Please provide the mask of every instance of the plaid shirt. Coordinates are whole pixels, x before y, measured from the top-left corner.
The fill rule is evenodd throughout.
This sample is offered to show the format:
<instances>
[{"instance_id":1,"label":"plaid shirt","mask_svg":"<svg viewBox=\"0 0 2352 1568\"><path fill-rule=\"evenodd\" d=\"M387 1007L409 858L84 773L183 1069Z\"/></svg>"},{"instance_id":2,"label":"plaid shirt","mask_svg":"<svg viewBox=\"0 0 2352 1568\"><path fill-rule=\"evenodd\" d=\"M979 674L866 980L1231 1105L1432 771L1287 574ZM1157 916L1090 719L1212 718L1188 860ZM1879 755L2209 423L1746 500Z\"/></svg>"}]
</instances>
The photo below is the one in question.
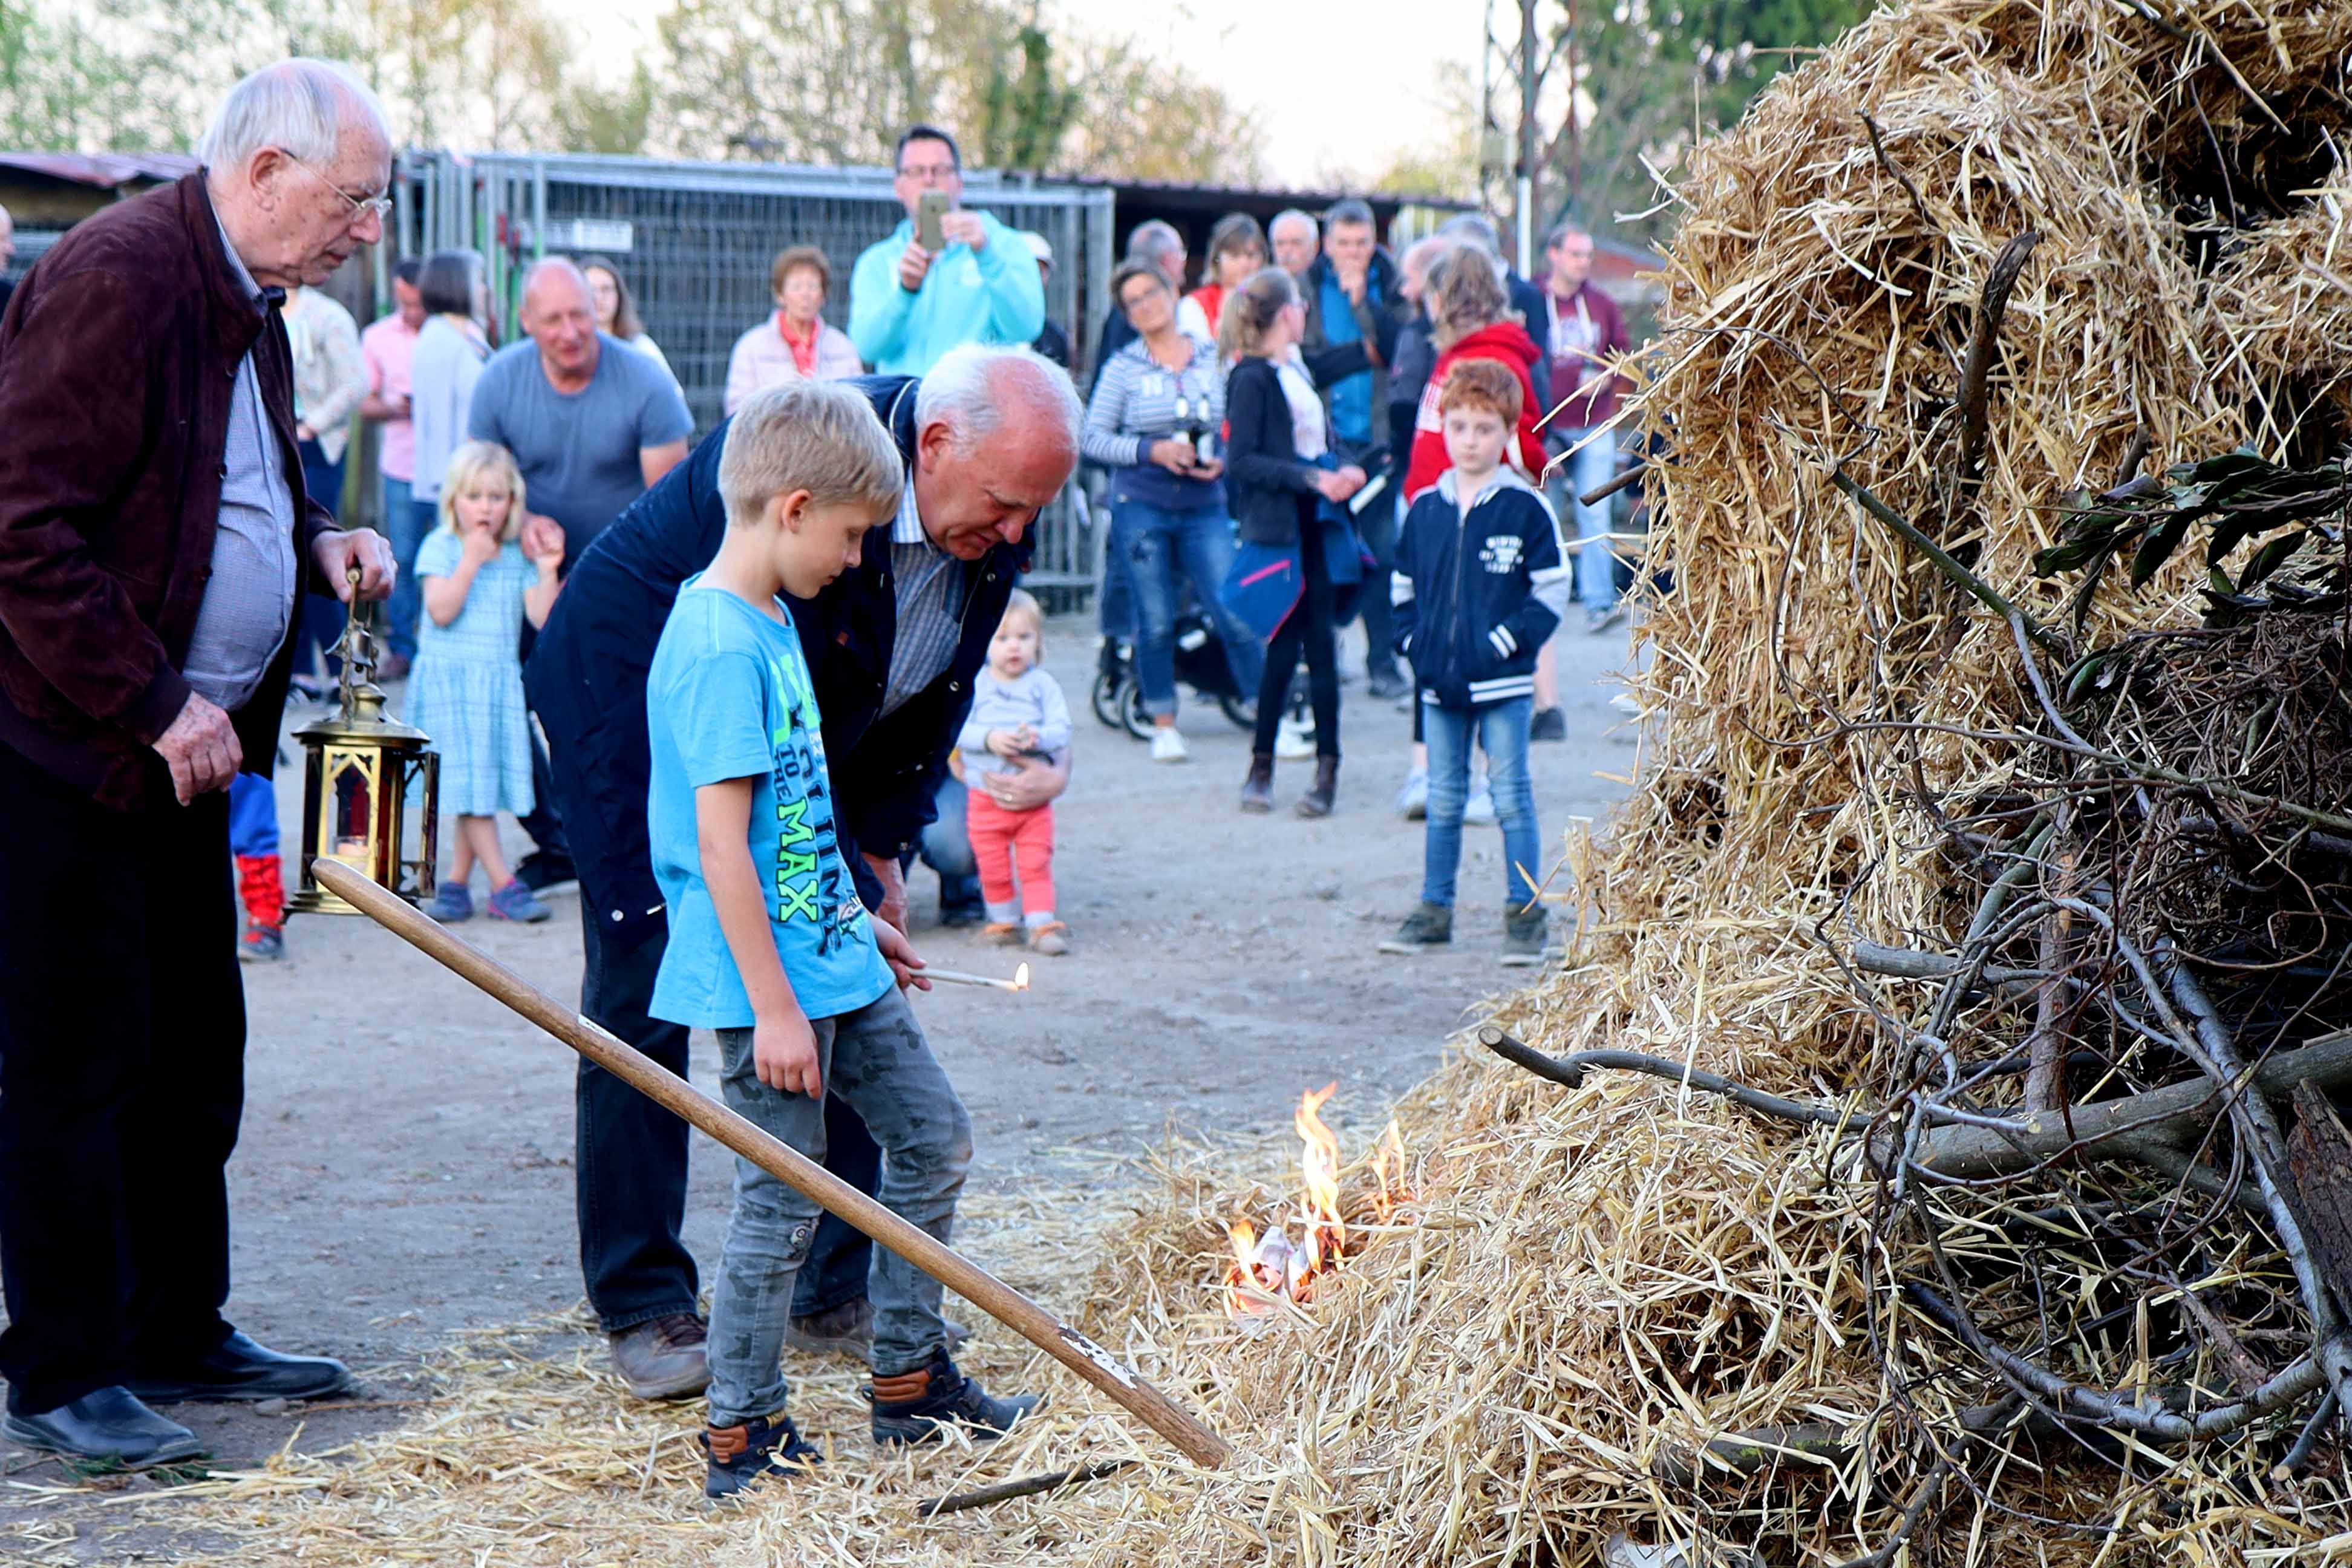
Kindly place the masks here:
<instances>
[{"instance_id":1,"label":"plaid shirt","mask_svg":"<svg viewBox=\"0 0 2352 1568\"><path fill-rule=\"evenodd\" d=\"M901 507L892 527L890 551L897 624L881 715L887 717L948 669L959 641L965 575L959 561L937 548L923 529L910 477L902 492Z\"/></svg>"}]
</instances>

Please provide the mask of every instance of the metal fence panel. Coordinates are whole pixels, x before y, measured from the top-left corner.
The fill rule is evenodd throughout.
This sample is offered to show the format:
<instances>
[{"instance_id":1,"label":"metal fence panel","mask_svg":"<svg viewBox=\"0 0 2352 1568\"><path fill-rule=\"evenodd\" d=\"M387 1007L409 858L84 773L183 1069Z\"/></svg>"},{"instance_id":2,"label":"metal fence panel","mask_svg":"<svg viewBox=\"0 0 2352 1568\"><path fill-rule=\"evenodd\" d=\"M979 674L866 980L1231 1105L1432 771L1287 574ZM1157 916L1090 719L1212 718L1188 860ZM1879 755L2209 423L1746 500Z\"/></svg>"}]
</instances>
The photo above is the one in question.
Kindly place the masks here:
<instances>
[{"instance_id":1,"label":"metal fence panel","mask_svg":"<svg viewBox=\"0 0 2352 1568\"><path fill-rule=\"evenodd\" d=\"M489 259L491 292L510 322L522 268L541 254L605 254L617 265L684 392L700 435L719 422L729 356L738 336L773 312L768 279L774 254L791 244L816 245L832 263L825 319L845 327L850 274L861 251L889 235L905 217L887 169L822 169L742 163L698 163L584 155L457 154L431 152L404 157L394 222L404 253L465 246ZM1042 233L1055 252L1046 312L1087 347L1108 301L1112 194L1108 190L974 174L966 182L966 201L1013 227ZM1084 515L1063 497L1040 519L1033 584L1081 592L1096 580L1097 544Z\"/></svg>"}]
</instances>

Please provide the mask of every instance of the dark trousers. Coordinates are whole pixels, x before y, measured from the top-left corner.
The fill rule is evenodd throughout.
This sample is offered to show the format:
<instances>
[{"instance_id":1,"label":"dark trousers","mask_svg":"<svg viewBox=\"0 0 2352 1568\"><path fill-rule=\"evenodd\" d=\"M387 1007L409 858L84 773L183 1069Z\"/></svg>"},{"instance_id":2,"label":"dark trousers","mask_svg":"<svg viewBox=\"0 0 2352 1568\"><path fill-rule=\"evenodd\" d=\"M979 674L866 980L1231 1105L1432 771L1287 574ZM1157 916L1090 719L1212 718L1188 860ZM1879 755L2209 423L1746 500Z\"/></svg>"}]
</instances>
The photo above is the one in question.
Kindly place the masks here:
<instances>
[{"instance_id":1,"label":"dark trousers","mask_svg":"<svg viewBox=\"0 0 2352 1568\"><path fill-rule=\"evenodd\" d=\"M1397 669L1390 584L1399 531L1399 511L1388 495L1378 496L1356 517L1360 539L1374 560L1359 595L1359 609L1368 639L1368 676Z\"/></svg>"},{"instance_id":2,"label":"dark trousers","mask_svg":"<svg viewBox=\"0 0 2352 1568\"><path fill-rule=\"evenodd\" d=\"M307 675L310 671L314 654L330 681L340 678L341 660L331 653L340 640L349 618L349 611L339 598L313 592L304 595L298 620L296 673ZM307 494L341 516L344 467L341 460L329 461L316 439L299 443Z\"/></svg>"},{"instance_id":3,"label":"dark trousers","mask_svg":"<svg viewBox=\"0 0 2352 1568\"><path fill-rule=\"evenodd\" d=\"M695 1311L698 1292L696 1265L680 1239L688 1187L688 1124L622 1080L583 1058L576 1079L576 1196L583 1272L588 1296L604 1329L611 1333L667 1314ZM647 1012L666 942L666 927L632 948L612 948L600 937L592 900L583 900L583 1012L665 1068L684 1078L688 1067L688 1029L650 1017ZM800 1274L792 1311L803 1317L865 1297L872 1243L854 1228L827 1215ZM827 1170L871 1195L878 1183L882 1155L861 1120L841 1101L828 1095L826 1104Z\"/></svg>"},{"instance_id":4,"label":"dark trousers","mask_svg":"<svg viewBox=\"0 0 2352 1568\"><path fill-rule=\"evenodd\" d=\"M103 808L0 743L0 816L8 838L0 854L0 1272L9 1319L0 1347L11 1410L34 1415L213 1348L230 1331L221 1314L230 1279L226 1165L236 1139L244 1092L245 1007L238 970L226 792L128 814Z\"/></svg>"},{"instance_id":5,"label":"dark trousers","mask_svg":"<svg viewBox=\"0 0 2352 1568\"><path fill-rule=\"evenodd\" d=\"M1307 668L1311 708L1316 721L1316 745L1318 757L1339 758L1339 692L1334 637L1335 590L1328 574L1319 522L1302 509L1302 592L1299 599L1269 641L1258 699L1254 750L1271 754L1293 671L1303 655Z\"/></svg>"}]
</instances>

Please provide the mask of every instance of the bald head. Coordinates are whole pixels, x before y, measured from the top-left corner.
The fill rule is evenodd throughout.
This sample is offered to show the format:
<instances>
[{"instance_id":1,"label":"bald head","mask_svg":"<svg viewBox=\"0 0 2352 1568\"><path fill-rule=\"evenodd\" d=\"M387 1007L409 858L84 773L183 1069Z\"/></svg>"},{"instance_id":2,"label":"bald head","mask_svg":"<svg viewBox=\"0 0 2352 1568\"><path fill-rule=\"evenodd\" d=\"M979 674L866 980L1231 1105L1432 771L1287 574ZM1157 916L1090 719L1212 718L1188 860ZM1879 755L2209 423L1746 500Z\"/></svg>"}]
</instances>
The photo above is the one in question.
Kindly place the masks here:
<instances>
[{"instance_id":1,"label":"bald head","mask_svg":"<svg viewBox=\"0 0 2352 1568\"><path fill-rule=\"evenodd\" d=\"M583 270L568 259L555 256L536 261L524 274L520 318L522 326L539 349L543 371L558 390L575 391L593 377L600 350L591 287Z\"/></svg>"},{"instance_id":2,"label":"bald head","mask_svg":"<svg viewBox=\"0 0 2352 1568\"><path fill-rule=\"evenodd\" d=\"M1083 411L1067 374L1026 348L988 348L970 344L947 353L921 381L915 405L918 447L912 479L918 509L927 533L942 551L961 560L977 560L1000 542L1015 543L1067 480L1076 464Z\"/></svg>"}]
</instances>

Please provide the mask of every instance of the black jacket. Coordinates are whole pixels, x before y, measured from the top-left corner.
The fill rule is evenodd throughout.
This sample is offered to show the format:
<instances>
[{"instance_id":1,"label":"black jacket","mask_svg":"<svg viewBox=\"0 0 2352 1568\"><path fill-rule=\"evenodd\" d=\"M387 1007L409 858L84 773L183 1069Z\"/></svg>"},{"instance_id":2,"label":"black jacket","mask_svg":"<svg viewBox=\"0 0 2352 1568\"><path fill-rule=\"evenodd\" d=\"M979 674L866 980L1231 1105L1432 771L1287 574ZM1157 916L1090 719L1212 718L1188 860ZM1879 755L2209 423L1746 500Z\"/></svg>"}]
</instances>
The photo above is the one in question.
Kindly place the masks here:
<instances>
[{"instance_id":1,"label":"black jacket","mask_svg":"<svg viewBox=\"0 0 2352 1568\"><path fill-rule=\"evenodd\" d=\"M1303 521L1313 516L1320 496L1314 484L1317 467L1299 458L1294 439L1291 411L1272 360L1250 355L1242 359L1231 373L1226 384L1226 471L1240 538L1247 542L1280 547L1298 543Z\"/></svg>"},{"instance_id":2,"label":"black jacket","mask_svg":"<svg viewBox=\"0 0 2352 1568\"><path fill-rule=\"evenodd\" d=\"M1530 373L1540 407L1538 417L1550 410L1552 396L1549 386L1549 310L1543 289L1510 270L1504 274L1510 307L1521 316L1522 323L1540 351Z\"/></svg>"},{"instance_id":3,"label":"black jacket","mask_svg":"<svg viewBox=\"0 0 2352 1568\"><path fill-rule=\"evenodd\" d=\"M655 650L680 584L713 560L727 524L716 477L730 422L722 422L688 458L593 540L568 578L524 673L530 703L548 739L556 794L588 910L617 949L641 942L662 917L662 899L652 874L646 820L649 762L645 687ZM971 701L971 683L1031 548L1000 545L964 570L962 631L948 670L886 719L879 716L897 626L887 524L877 530L861 563L811 601L790 600L816 692L843 853L866 902L878 903L879 888L859 853L900 856L936 816L936 790ZM911 466L915 446L915 379L873 375L857 381Z\"/></svg>"},{"instance_id":4,"label":"black jacket","mask_svg":"<svg viewBox=\"0 0 2352 1568\"><path fill-rule=\"evenodd\" d=\"M1536 657L1562 617L1572 579L1550 506L1507 468L1463 514L1451 469L1418 498L1407 514L1396 546L1391 588L1396 650L1409 658L1419 687L1442 706L1455 710L1532 695Z\"/></svg>"}]
</instances>

